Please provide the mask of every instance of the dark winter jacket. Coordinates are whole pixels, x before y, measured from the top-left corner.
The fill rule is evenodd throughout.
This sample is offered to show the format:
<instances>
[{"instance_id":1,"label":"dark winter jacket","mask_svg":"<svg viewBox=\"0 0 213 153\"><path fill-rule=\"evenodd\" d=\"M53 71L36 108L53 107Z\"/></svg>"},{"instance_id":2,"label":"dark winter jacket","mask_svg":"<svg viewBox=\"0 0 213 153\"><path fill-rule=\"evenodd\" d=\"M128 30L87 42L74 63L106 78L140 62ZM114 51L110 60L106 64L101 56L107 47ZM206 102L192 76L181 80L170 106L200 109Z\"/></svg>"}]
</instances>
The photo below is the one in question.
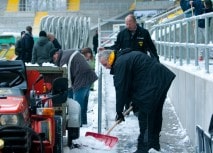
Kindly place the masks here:
<instances>
[{"instance_id":1,"label":"dark winter jacket","mask_svg":"<svg viewBox=\"0 0 213 153\"><path fill-rule=\"evenodd\" d=\"M32 59L31 63L32 61L33 65L35 63L39 63L37 64L42 65L42 63L49 62L53 61L52 60L52 57L50 56L50 52L55 49L53 43L50 41L49 41L47 37L41 36L37 41L33 48Z\"/></svg>"},{"instance_id":2,"label":"dark winter jacket","mask_svg":"<svg viewBox=\"0 0 213 153\"><path fill-rule=\"evenodd\" d=\"M204 9L205 14L206 13L210 13L213 12L213 9L211 8L208 8ZM212 18L211 16L209 19L208 25L209 27L212 19Z\"/></svg>"},{"instance_id":3,"label":"dark winter jacket","mask_svg":"<svg viewBox=\"0 0 213 153\"><path fill-rule=\"evenodd\" d=\"M180 0L180 4L181 8L183 11L184 12L191 8L189 1L190 0ZM192 15L192 11L188 11L190 12L185 13L186 18L187 17L191 17Z\"/></svg>"},{"instance_id":4,"label":"dark winter jacket","mask_svg":"<svg viewBox=\"0 0 213 153\"><path fill-rule=\"evenodd\" d=\"M95 34L93 37L93 50L95 54L97 53L98 43L98 34Z\"/></svg>"},{"instance_id":5,"label":"dark winter jacket","mask_svg":"<svg viewBox=\"0 0 213 153\"><path fill-rule=\"evenodd\" d=\"M192 4L192 5L194 8L194 12L195 16L201 15L201 14L205 13L204 10L205 8L203 2L200 0L194 0ZM203 28L205 28L205 19L198 19L198 27Z\"/></svg>"},{"instance_id":6,"label":"dark winter jacket","mask_svg":"<svg viewBox=\"0 0 213 153\"><path fill-rule=\"evenodd\" d=\"M73 57L71 64L70 70L71 74L72 86L73 91L79 90L80 88L88 86L88 85L92 85L98 78L96 74L89 64L87 62L83 55L79 52ZM64 65L68 65L69 59L71 55L76 51L74 50L63 50L65 51L60 50L59 55L59 59L56 64L61 67Z\"/></svg>"},{"instance_id":7,"label":"dark winter jacket","mask_svg":"<svg viewBox=\"0 0 213 153\"><path fill-rule=\"evenodd\" d=\"M54 38L54 40L52 42L55 48L57 49L61 49L61 45L60 44L56 38Z\"/></svg>"},{"instance_id":8,"label":"dark winter jacket","mask_svg":"<svg viewBox=\"0 0 213 153\"><path fill-rule=\"evenodd\" d=\"M159 60L159 56L158 56L156 48L154 44L148 31L149 30L147 30L143 28L138 25L137 24L137 29L133 36L131 33L131 31L130 31L126 28L118 33L117 39L114 45L109 48L118 51L129 48L130 49L136 51L140 51L144 53L150 52L151 56L157 58L157 60Z\"/></svg>"},{"instance_id":9,"label":"dark winter jacket","mask_svg":"<svg viewBox=\"0 0 213 153\"><path fill-rule=\"evenodd\" d=\"M17 41L15 45L15 53L17 56L16 60L22 60L23 58L23 52L24 54L21 44L21 39L23 38L21 38L18 40Z\"/></svg>"},{"instance_id":10,"label":"dark winter jacket","mask_svg":"<svg viewBox=\"0 0 213 153\"><path fill-rule=\"evenodd\" d=\"M116 92L116 111L118 114L122 112L125 104L131 101L138 107L142 107L142 111L146 112L150 112L154 108L156 100L161 94L168 90L170 85L175 76L176 75L163 65L158 62L142 52L125 50L126 51L119 52L116 60L114 64L114 84Z\"/></svg>"},{"instance_id":11,"label":"dark winter jacket","mask_svg":"<svg viewBox=\"0 0 213 153\"><path fill-rule=\"evenodd\" d=\"M22 40L21 43L22 49L23 47L23 53L24 51L23 56L23 61L26 62L31 62L32 56L32 51L34 44L34 40L32 36L29 32L26 32L24 36L21 40Z\"/></svg>"}]
</instances>

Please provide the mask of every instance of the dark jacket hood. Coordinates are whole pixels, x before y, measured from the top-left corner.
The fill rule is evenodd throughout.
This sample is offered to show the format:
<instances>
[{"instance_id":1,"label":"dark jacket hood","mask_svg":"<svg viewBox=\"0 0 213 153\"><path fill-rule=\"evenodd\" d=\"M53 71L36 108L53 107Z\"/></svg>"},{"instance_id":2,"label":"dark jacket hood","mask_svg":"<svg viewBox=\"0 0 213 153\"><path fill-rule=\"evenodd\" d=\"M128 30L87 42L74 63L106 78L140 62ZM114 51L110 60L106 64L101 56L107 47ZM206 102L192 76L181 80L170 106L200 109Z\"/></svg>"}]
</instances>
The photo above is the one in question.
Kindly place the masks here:
<instances>
[{"instance_id":1,"label":"dark jacket hood","mask_svg":"<svg viewBox=\"0 0 213 153\"><path fill-rule=\"evenodd\" d=\"M49 42L48 38L46 37L40 36L42 37L38 37L40 38L37 40L39 46L43 46Z\"/></svg>"}]
</instances>

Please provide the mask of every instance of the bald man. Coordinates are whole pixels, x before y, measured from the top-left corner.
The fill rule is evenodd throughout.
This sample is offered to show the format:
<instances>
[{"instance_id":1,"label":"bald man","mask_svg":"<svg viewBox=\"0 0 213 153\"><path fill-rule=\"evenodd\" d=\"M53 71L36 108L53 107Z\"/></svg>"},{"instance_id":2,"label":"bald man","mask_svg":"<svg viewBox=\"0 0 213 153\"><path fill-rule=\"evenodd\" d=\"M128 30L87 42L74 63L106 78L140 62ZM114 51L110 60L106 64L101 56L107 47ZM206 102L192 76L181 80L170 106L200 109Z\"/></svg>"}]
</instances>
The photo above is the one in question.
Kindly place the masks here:
<instances>
[{"instance_id":1,"label":"bald man","mask_svg":"<svg viewBox=\"0 0 213 153\"><path fill-rule=\"evenodd\" d=\"M158 56L156 48L154 44L148 31L148 30L145 29L141 27L137 24L135 16L132 14L130 14L126 16L125 20L126 28L118 33L117 38L114 45L108 48L111 49L112 49L116 51L121 51L125 49L130 49L136 51L140 51L146 54L149 52L150 56L159 61L159 56Z\"/></svg>"}]
</instances>

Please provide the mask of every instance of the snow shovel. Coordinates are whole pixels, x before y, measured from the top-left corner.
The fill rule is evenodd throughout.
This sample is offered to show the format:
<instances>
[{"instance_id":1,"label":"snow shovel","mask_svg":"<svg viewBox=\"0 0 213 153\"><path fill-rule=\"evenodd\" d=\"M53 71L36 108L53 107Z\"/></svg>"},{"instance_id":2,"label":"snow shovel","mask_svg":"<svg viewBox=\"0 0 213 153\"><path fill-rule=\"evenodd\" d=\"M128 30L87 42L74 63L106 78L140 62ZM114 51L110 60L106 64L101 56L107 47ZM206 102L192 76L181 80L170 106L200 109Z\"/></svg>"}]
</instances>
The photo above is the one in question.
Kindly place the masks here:
<instances>
[{"instance_id":1,"label":"snow shovel","mask_svg":"<svg viewBox=\"0 0 213 153\"><path fill-rule=\"evenodd\" d=\"M91 132L86 132L85 136L91 136L100 141L104 142L107 147L108 145L111 149L118 141L118 138L113 136L111 136L109 135L112 130L121 122L121 120L117 120L119 121L116 121L113 125L106 133L107 134L103 134ZM124 112L123 115L125 116L134 108L131 106L130 105L129 109Z\"/></svg>"}]
</instances>

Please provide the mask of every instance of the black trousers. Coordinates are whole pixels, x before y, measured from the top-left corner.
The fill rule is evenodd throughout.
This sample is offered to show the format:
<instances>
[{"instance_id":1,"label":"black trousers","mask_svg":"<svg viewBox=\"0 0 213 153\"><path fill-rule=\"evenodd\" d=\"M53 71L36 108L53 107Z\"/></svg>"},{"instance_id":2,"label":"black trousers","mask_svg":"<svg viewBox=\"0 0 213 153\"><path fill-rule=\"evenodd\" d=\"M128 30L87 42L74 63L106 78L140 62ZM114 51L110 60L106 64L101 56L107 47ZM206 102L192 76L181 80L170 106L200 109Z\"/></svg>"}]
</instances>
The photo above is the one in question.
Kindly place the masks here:
<instances>
[{"instance_id":1,"label":"black trousers","mask_svg":"<svg viewBox=\"0 0 213 153\"><path fill-rule=\"evenodd\" d=\"M162 126L163 117L162 115L163 107L167 94L167 90L166 90L157 98L156 99L157 101L155 106L154 106L152 111L149 113L144 112L144 109L142 112L142 107L144 106L139 107L139 111L138 118L140 130L140 134L138 138L138 144L137 148L138 152L143 153L148 153L148 150L152 148L153 148L159 151L160 150L160 146L159 139Z\"/></svg>"}]
</instances>

